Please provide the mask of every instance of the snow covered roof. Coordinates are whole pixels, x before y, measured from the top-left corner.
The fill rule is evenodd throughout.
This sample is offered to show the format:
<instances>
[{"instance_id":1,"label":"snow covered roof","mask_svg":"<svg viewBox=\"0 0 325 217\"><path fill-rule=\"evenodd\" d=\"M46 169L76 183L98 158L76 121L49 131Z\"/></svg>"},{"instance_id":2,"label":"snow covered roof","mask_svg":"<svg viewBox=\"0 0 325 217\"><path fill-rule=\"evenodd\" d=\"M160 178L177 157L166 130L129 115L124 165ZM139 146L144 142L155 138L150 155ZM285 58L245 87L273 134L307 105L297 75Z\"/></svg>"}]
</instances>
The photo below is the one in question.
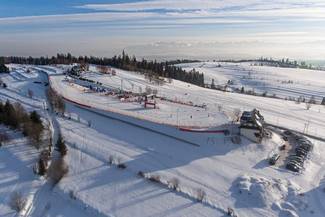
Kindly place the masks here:
<instances>
[{"instance_id":1,"label":"snow covered roof","mask_svg":"<svg viewBox=\"0 0 325 217\"><path fill-rule=\"evenodd\" d=\"M242 127L248 126L251 127L255 127L262 128L264 123L264 118L257 109L253 109L252 111L244 111L242 115L240 120L241 126Z\"/></svg>"}]
</instances>

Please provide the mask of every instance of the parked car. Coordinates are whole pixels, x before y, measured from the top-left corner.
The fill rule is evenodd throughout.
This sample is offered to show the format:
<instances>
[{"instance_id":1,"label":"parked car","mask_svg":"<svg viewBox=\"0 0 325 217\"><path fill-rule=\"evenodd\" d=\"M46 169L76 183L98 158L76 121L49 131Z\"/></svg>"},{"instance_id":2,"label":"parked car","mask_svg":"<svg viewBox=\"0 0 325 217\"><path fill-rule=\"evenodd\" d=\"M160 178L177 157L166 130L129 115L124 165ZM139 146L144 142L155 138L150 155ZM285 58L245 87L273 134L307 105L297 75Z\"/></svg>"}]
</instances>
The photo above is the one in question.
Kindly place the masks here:
<instances>
[{"instance_id":1,"label":"parked car","mask_svg":"<svg viewBox=\"0 0 325 217\"><path fill-rule=\"evenodd\" d=\"M305 159L307 158L307 154L303 152L296 152L296 155L299 156L300 156Z\"/></svg>"},{"instance_id":2,"label":"parked car","mask_svg":"<svg viewBox=\"0 0 325 217\"><path fill-rule=\"evenodd\" d=\"M286 136L284 136L282 137L284 141L288 141L288 137Z\"/></svg>"},{"instance_id":3,"label":"parked car","mask_svg":"<svg viewBox=\"0 0 325 217\"><path fill-rule=\"evenodd\" d=\"M289 161L292 160L299 160L303 161L304 159L304 157L302 156L296 155L293 155L289 156Z\"/></svg>"},{"instance_id":4,"label":"parked car","mask_svg":"<svg viewBox=\"0 0 325 217\"><path fill-rule=\"evenodd\" d=\"M293 137L297 140L304 138L303 136L297 133L293 133Z\"/></svg>"},{"instance_id":5,"label":"parked car","mask_svg":"<svg viewBox=\"0 0 325 217\"><path fill-rule=\"evenodd\" d=\"M310 142L306 137L305 137L301 137L296 140L299 142L305 141Z\"/></svg>"},{"instance_id":6,"label":"parked car","mask_svg":"<svg viewBox=\"0 0 325 217\"><path fill-rule=\"evenodd\" d=\"M307 147L301 146L297 146L299 147L296 147L295 151L296 153L300 151L301 152L305 152L307 155L309 151Z\"/></svg>"},{"instance_id":7,"label":"parked car","mask_svg":"<svg viewBox=\"0 0 325 217\"><path fill-rule=\"evenodd\" d=\"M296 149L301 149L306 151L307 152L311 151L310 150L310 146L303 145L299 145Z\"/></svg>"},{"instance_id":8,"label":"parked car","mask_svg":"<svg viewBox=\"0 0 325 217\"><path fill-rule=\"evenodd\" d=\"M287 163L290 164L294 164L299 166L303 166L304 160L296 159L292 159Z\"/></svg>"},{"instance_id":9,"label":"parked car","mask_svg":"<svg viewBox=\"0 0 325 217\"><path fill-rule=\"evenodd\" d=\"M282 133L285 135L291 135L293 133L289 130L286 130Z\"/></svg>"},{"instance_id":10,"label":"parked car","mask_svg":"<svg viewBox=\"0 0 325 217\"><path fill-rule=\"evenodd\" d=\"M294 172L300 172L302 168L302 167L295 164L289 164L289 162L286 166L286 168Z\"/></svg>"},{"instance_id":11,"label":"parked car","mask_svg":"<svg viewBox=\"0 0 325 217\"><path fill-rule=\"evenodd\" d=\"M305 151L298 150L297 152L296 150L296 155L299 156L303 157L305 160L307 157L308 153L304 152Z\"/></svg>"},{"instance_id":12,"label":"parked car","mask_svg":"<svg viewBox=\"0 0 325 217\"><path fill-rule=\"evenodd\" d=\"M303 160L293 159L291 160L286 164L293 164L297 166L303 167L304 161Z\"/></svg>"},{"instance_id":13,"label":"parked car","mask_svg":"<svg viewBox=\"0 0 325 217\"><path fill-rule=\"evenodd\" d=\"M308 145L310 146L313 146L313 144L308 140L303 140L298 143Z\"/></svg>"},{"instance_id":14,"label":"parked car","mask_svg":"<svg viewBox=\"0 0 325 217\"><path fill-rule=\"evenodd\" d=\"M275 165L275 164L278 160L280 157L280 155L276 153L276 154L273 155L269 160L269 164L271 165Z\"/></svg>"},{"instance_id":15,"label":"parked car","mask_svg":"<svg viewBox=\"0 0 325 217\"><path fill-rule=\"evenodd\" d=\"M313 145L308 143L303 142L302 144L301 142L299 147L303 147L309 151L312 151L313 149Z\"/></svg>"}]
</instances>

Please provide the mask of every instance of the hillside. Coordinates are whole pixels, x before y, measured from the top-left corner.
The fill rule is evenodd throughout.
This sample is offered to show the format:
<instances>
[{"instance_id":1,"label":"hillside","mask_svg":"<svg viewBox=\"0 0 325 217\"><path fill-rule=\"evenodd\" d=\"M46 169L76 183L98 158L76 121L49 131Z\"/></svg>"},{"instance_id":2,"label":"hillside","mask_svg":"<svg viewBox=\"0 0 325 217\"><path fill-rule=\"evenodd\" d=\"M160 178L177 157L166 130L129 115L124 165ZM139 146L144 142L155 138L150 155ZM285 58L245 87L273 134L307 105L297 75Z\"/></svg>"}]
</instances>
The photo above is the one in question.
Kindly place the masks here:
<instances>
[{"instance_id":1,"label":"hillside","mask_svg":"<svg viewBox=\"0 0 325 217\"><path fill-rule=\"evenodd\" d=\"M211 84L214 78L215 85L219 85L223 86L227 84L231 88L240 90L243 86L245 91L252 91L261 94L265 93L265 95L279 97L283 99L293 99L297 100L299 97L303 97L307 101L314 96L318 103L320 103L325 95L325 71L310 70L295 68L286 68L266 66L260 66L260 64L255 62L232 63L228 62L202 62L198 63L181 64L179 65L188 71L194 69L204 74L206 84Z\"/></svg>"}]
</instances>

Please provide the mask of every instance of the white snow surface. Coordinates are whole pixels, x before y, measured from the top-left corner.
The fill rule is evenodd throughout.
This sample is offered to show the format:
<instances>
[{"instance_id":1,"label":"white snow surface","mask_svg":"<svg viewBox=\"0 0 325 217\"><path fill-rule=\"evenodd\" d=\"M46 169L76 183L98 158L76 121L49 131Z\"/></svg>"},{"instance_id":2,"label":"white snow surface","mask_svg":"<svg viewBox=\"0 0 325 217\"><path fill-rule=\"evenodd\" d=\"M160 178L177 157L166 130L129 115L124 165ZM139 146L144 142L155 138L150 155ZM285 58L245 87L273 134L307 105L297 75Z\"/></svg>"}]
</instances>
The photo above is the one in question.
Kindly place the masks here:
<instances>
[{"instance_id":1,"label":"white snow surface","mask_svg":"<svg viewBox=\"0 0 325 217\"><path fill-rule=\"evenodd\" d=\"M164 103L161 109L154 110L150 109L143 110L143 106L135 105L132 103L123 103L97 93L87 93L66 82L62 82L65 76L51 76L50 79L54 88L62 95L84 104L106 110L111 110L125 114L147 119L162 123L167 123L179 126L189 126L208 127L219 126L227 122L226 116L231 119L234 110L239 109L242 111L257 108L265 118L268 123L293 129L302 132L308 132L309 134L318 136L325 134L325 110L324 106L318 105L313 105L308 111L304 103L299 104L290 101L232 93L211 90L175 80L170 84L166 84L162 86L153 86L158 90L158 94L164 96L184 102L192 102L198 105L206 104L208 109L203 109L175 104ZM144 80L144 76L137 73L121 70L117 70L117 76L113 77L96 73L90 73L87 77L115 87L119 87L122 79L124 84L131 82L140 86L153 85ZM316 72L315 77L317 77L319 72L311 70L310 73Z\"/></svg>"},{"instance_id":2,"label":"white snow surface","mask_svg":"<svg viewBox=\"0 0 325 217\"><path fill-rule=\"evenodd\" d=\"M245 90L253 90L256 92L261 94L265 92L270 96L274 94L278 97L285 99L285 98L289 99L291 97L297 98L301 96L305 97L308 101L313 95L319 103L325 96L325 71L313 70L294 68L286 68L266 66L260 66L255 62L252 61L248 62L237 63L225 62L203 62L184 64L177 65L188 71L194 69L204 74L206 84L211 84L213 78L216 85L225 85L229 80L234 81L230 88L239 88L244 87Z\"/></svg>"},{"instance_id":3,"label":"white snow surface","mask_svg":"<svg viewBox=\"0 0 325 217\"><path fill-rule=\"evenodd\" d=\"M46 181L32 174L31 165L37 161L37 152L32 146L27 146L22 138L18 137L0 148L0 216L15 216L15 212L8 207L8 198L17 188L27 195L31 195L32 209L26 216L93 216L125 217L131 215L135 217L152 216L224 216L228 207L232 207L239 216L249 217L254 216L307 216L323 217L325 212L324 176L325 172L325 143L314 140L315 148L306 163L305 170L300 174L288 172L283 166L269 166L267 160L283 142L278 135L257 145L243 138L241 144L233 144L229 139L225 139L208 142L199 147L103 116L90 110L67 103L67 111L71 118L56 116L57 121L68 147L68 153L65 159L69 166L69 173L58 185L51 189ZM228 93L205 89L178 81L174 81L169 85L157 87L160 94L199 104L207 103L208 109L199 113L224 114L218 111L219 107L228 115L236 108L243 110L258 108L268 122L302 131L305 123L309 122L309 133L320 135L324 132L325 109L321 106L313 106L308 112L303 106L288 101ZM69 86L63 81L62 68L32 66L33 70L31 75L26 73L28 66L17 66L13 74L2 75L1 79L9 85L7 89L0 88L0 100L20 101L27 110L37 109L46 118L43 102L45 102L44 85L32 82L44 79L44 74L39 74L38 69L51 74L51 80L62 93L83 103L100 108L109 107L103 97L95 93L83 93ZM139 171L160 176L163 183L176 177L180 184L180 191L176 192L162 185L150 182L136 175ZM124 78L124 86L129 78L141 80L143 86L147 85L141 76L135 73L118 70L118 75ZM127 168L123 170L108 164L110 155L126 164ZM203 204L195 200L197 188L207 192ZM146 118L162 119L157 113L145 113ZM219 117L211 121L211 125L223 124L225 120ZM35 96L31 100L27 95L27 89L32 89ZM94 73L96 79L102 82L109 79ZM126 108L117 106L113 108L122 113ZM119 86L119 82L110 81L106 83ZM186 109L188 115L195 112L190 109ZM200 123L198 119L192 123ZM86 124L91 119L91 125Z\"/></svg>"},{"instance_id":4,"label":"white snow surface","mask_svg":"<svg viewBox=\"0 0 325 217\"><path fill-rule=\"evenodd\" d=\"M121 112L126 115L161 123L177 126L194 127L210 127L217 126L228 123L229 119L225 113L217 112L214 110L191 106L157 99L157 105L158 109L149 108L145 110L143 103L122 101L112 96L107 96L102 93L97 93L91 92L86 88L77 84L66 81L64 75L60 76L51 76L50 78L52 87L58 92L67 98L72 99L80 103L105 110L117 112ZM199 105L204 105L203 101L198 99L201 96L196 96L193 92L201 89L193 85L174 80L171 84L167 83L160 85L155 85L145 79L144 76L137 73L116 69L117 76L112 76L101 74L97 72L88 72L81 75L85 78L101 82L107 87L115 89L122 89L125 91L131 91L135 93L144 92L146 87L158 90L158 96L164 97L171 100L179 101L183 103L193 103Z\"/></svg>"}]
</instances>

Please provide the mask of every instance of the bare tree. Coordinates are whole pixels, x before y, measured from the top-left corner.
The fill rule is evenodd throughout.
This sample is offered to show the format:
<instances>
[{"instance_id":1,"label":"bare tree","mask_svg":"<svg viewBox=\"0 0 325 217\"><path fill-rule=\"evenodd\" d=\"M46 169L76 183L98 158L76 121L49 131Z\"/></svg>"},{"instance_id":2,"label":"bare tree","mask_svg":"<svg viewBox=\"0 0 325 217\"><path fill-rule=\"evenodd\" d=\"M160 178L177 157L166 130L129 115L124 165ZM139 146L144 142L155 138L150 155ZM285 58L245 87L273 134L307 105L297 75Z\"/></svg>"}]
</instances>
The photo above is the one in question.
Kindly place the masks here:
<instances>
[{"instance_id":1,"label":"bare tree","mask_svg":"<svg viewBox=\"0 0 325 217\"><path fill-rule=\"evenodd\" d=\"M222 105L218 105L218 111L221 112L223 108L223 106Z\"/></svg>"},{"instance_id":2,"label":"bare tree","mask_svg":"<svg viewBox=\"0 0 325 217\"><path fill-rule=\"evenodd\" d=\"M150 88L152 87L146 86L145 91L146 94L148 95L152 94L153 90Z\"/></svg>"},{"instance_id":3,"label":"bare tree","mask_svg":"<svg viewBox=\"0 0 325 217\"><path fill-rule=\"evenodd\" d=\"M62 114L64 114L65 110L65 105L63 97L59 95L51 88L49 88L47 94L50 102L53 108Z\"/></svg>"},{"instance_id":4,"label":"bare tree","mask_svg":"<svg viewBox=\"0 0 325 217\"><path fill-rule=\"evenodd\" d=\"M316 101L315 96L312 96L309 101L310 104L316 104Z\"/></svg>"},{"instance_id":5,"label":"bare tree","mask_svg":"<svg viewBox=\"0 0 325 217\"><path fill-rule=\"evenodd\" d=\"M25 123L23 127L23 132L27 135L30 142L33 146L34 145L38 150L41 146L43 131L44 128L42 124L35 124L30 121L26 123Z\"/></svg>"},{"instance_id":6,"label":"bare tree","mask_svg":"<svg viewBox=\"0 0 325 217\"><path fill-rule=\"evenodd\" d=\"M14 192L11 197L10 203L10 207L14 210L17 210L15 211L20 212L25 206L27 201L26 198L24 198L21 192Z\"/></svg>"},{"instance_id":7,"label":"bare tree","mask_svg":"<svg viewBox=\"0 0 325 217\"><path fill-rule=\"evenodd\" d=\"M27 122L28 120L29 122L29 119L28 114L23 106L19 103L16 103L13 105L15 110L16 116L17 119L19 123L23 124ZM20 127L21 129L21 124Z\"/></svg>"},{"instance_id":8,"label":"bare tree","mask_svg":"<svg viewBox=\"0 0 325 217\"><path fill-rule=\"evenodd\" d=\"M109 73L110 69L108 66L103 65L99 65L97 66L96 67L96 68L100 73L107 74Z\"/></svg>"},{"instance_id":9,"label":"bare tree","mask_svg":"<svg viewBox=\"0 0 325 217\"><path fill-rule=\"evenodd\" d=\"M80 66L80 68L84 71L88 71L89 69L89 64L85 63L81 63Z\"/></svg>"},{"instance_id":10,"label":"bare tree","mask_svg":"<svg viewBox=\"0 0 325 217\"><path fill-rule=\"evenodd\" d=\"M180 183L179 179L175 178L171 179L168 183L168 187L175 190L179 191Z\"/></svg>"},{"instance_id":11,"label":"bare tree","mask_svg":"<svg viewBox=\"0 0 325 217\"><path fill-rule=\"evenodd\" d=\"M108 160L108 164L111 165L115 162L115 156L114 155L110 155Z\"/></svg>"},{"instance_id":12,"label":"bare tree","mask_svg":"<svg viewBox=\"0 0 325 217\"><path fill-rule=\"evenodd\" d=\"M7 133L5 132L0 132L0 146L1 148L2 144L10 140L9 139L9 138Z\"/></svg>"},{"instance_id":13,"label":"bare tree","mask_svg":"<svg viewBox=\"0 0 325 217\"><path fill-rule=\"evenodd\" d=\"M29 98L33 98L34 94L32 90L30 89L29 88L27 94Z\"/></svg>"},{"instance_id":14,"label":"bare tree","mask_svg":"<svg viewBox=\"0 0 325 217\"><path fill-rule=\"evenodd\" d=\"M64 158L61 157L61 158L54 160L52 162L48 170L48 174L47 172L48 177L51 181L52 180L54 185L55 185L60 182L61 179L68 173L69 169L67 164L64 159Z\"/></svg>"},{"instance_id":15,"label":"bare tree","mask_svg":"<svg viewBox=\"0 0 325 217\"><path fill-rule=\"evenodd\" d=\"M65 104L63 98L60 96L57 97L56 105L58 112L61 112L59 113L64 114L65 110Z\"/></svg>"},{"instance_id":16,"label":"bare tree","mask_svg":"<svg viewBox=\"0 0 325 217\"><path fill-rule=\"evenodd\" d=\"M233 121L236 122L239 120L241 114L241 110L237 108L233 110Z\"/></svg>"},{"instance_id":17,"label":"bare tree","mask_svg":"<svg viewBox=\"0 0 325 217\"><path fill-rule=\"evenodd\" d=\"M203 202L203 200L204 200L206 196L206 192L205 191L201 189L197 189L197 193L196 191L197 195L197 199L199 202Z\"/></svg>"}]
</instances>

